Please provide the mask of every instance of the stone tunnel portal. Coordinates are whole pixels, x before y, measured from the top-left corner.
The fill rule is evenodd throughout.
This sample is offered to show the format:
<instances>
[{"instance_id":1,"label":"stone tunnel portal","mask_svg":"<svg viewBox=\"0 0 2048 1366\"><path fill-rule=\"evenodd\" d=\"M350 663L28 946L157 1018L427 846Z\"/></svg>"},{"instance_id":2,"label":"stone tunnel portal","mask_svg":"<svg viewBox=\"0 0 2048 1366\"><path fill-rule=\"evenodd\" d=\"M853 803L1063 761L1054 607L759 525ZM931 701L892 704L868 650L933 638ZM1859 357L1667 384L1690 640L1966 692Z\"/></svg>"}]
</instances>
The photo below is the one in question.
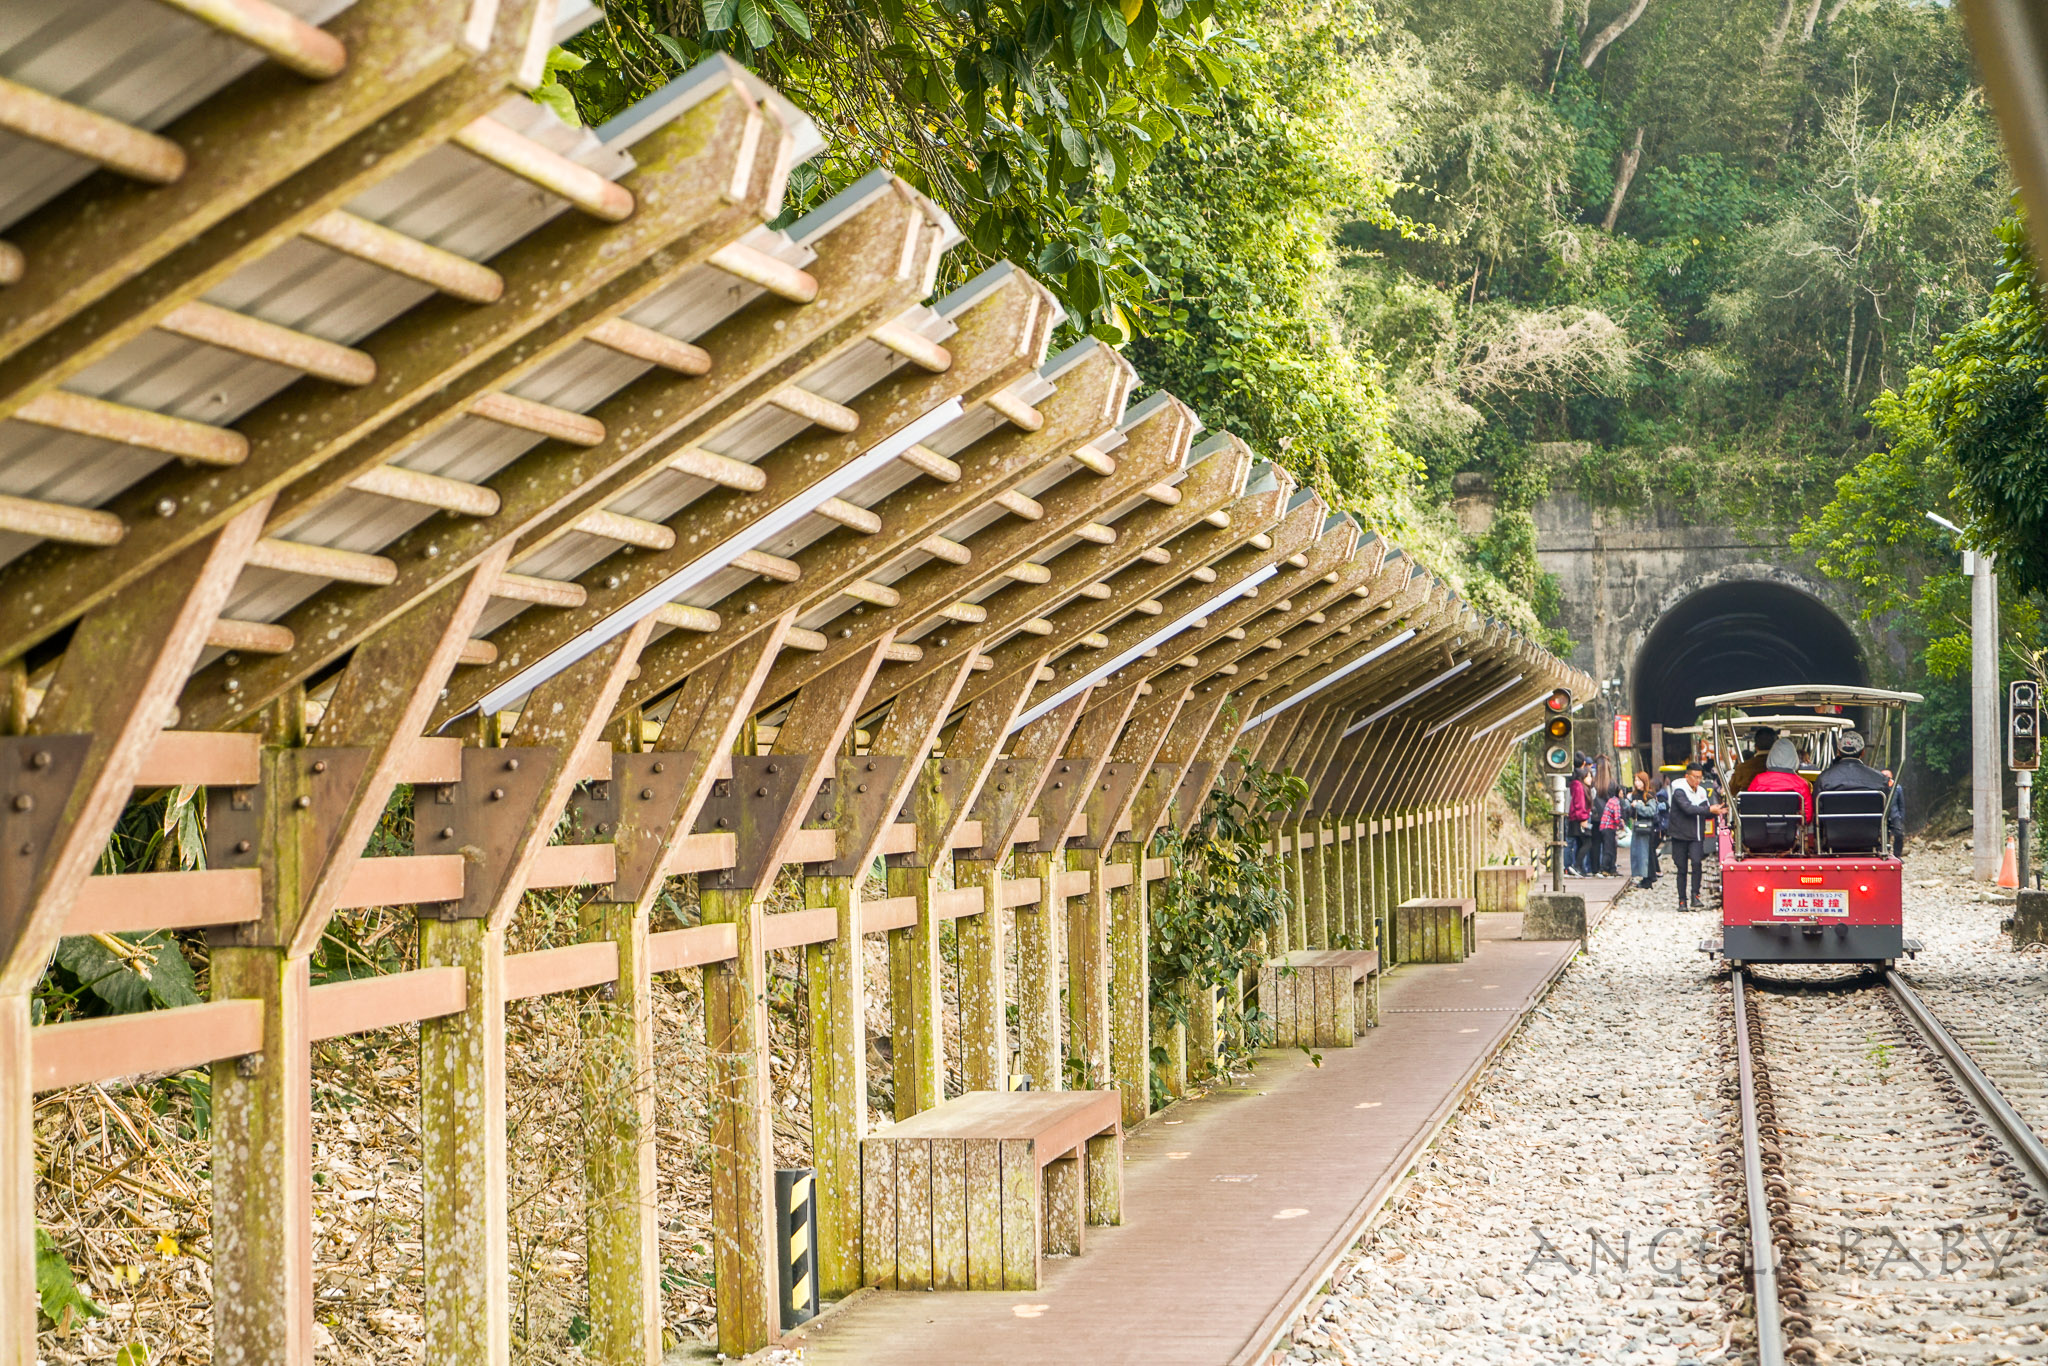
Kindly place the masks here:
<instances>
[{"instance_id":1,"label":"stone tunnel portal","mask_svg":"<svg viewBox=\"0 0 2048 1366\"><path fill-rule=\"evenodd\" d=\"M1795 587L1765 579L1716 583L1691 594L1666 611L1653 626L1637 658L1633 678L1637 725L1646 743L1653 722L1669 727L1690 726L1697 717L1696 697L1750 688L1799 683L1865 684L1867 674L1860 647L1848 624L1826 604Z\"/></svg>"}]
</instances>

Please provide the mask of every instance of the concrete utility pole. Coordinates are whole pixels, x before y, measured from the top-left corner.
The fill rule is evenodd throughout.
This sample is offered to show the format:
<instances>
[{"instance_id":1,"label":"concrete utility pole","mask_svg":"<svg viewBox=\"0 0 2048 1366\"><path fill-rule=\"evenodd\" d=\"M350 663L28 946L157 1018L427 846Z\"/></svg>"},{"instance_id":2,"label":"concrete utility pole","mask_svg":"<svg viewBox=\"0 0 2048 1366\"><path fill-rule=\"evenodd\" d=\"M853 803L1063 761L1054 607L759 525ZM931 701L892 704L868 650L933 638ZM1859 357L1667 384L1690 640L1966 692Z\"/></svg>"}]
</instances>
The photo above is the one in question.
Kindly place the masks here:
<instances>
[{"instance_id":1,"label":"concrete utility pole","mask_svg":"<svg viewBox=\"0 0 2048 1366\"><path fill-rule=\"evenodd\" d=\"M1986 553L1965 551L1964 570L1971 579L1972 667L1971 685L1972 743L1973 877L1994 880L2000 871L2005 837L2002 792L2003 729L2001 724L1997 582L1993 557Z\"/></svg>"}]
</instances>

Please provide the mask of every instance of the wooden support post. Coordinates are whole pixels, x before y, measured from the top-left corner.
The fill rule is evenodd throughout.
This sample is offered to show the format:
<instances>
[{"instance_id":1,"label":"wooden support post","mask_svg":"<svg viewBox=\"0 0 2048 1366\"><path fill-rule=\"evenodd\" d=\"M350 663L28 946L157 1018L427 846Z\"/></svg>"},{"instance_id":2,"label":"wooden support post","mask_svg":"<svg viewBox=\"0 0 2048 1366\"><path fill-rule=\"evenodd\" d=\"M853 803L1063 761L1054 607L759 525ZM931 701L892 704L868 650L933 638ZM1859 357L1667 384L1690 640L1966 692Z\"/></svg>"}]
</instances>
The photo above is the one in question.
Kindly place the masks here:
<instances>
[{"instance_id":1,"label":"wooden support post","mask_svg":"<svg viewBox=\"0 0 2048 1366\"><path fill-rule=\"evenodd\" d=\"M661 799L645 806L623 787L633 775L615 758L610 823L620 879L607 896L584 907L583 938L617 945L619 973L610 1000L597 992L581 1011L586 1255L591 1335L584 1345L585 1357L604 1366L645 1366L662 1358L656 1131L653 1106L657 1076L651 1013L652 987L645 947L649 911L667 882L663 871L678 839L687 835L711 787L714 758L729 752L792 617L785 616L686 684L669 712L653 754L636 773ZM623 733L638 740L638 710L626 709L634 724ZM814 1063L814 1086L830 1064ZM634 743L619 747L624 754L639 752ZM821 1233L828 1205L820 1200Z\"/></svg>"},{"instance_id":2,"label":"wooden support post","mask_svg":"<svg viewBox=\"0 0 2048 1366\"><path fill-rule=\"evenodd\" d=\"M1340 822L1325 817L1321 826L1324 843L1319 851L1322 855L1320 880L1324 895L1328 946L1349 946L1353 940L1346 895L1343 846Z\"/></svg>"},{"instance_id":3,"label":"wooden support post","mask_svg":"<svg viewBox=\"0 0 2048 1366\"><path fill-rule=\"evenodd\" d=\"M491 856L466 868L463 902L426 908L421 923L421 966L460 966L469 980L465 1009L422 1025L422 1181L427 1193L422 1232L428 1303L426 1358L428 1366L476 1362L497 1366L508 1360L509 1280L508 1168L505 1147L503 964L505 928L524 896L527 873L552 834L578 777L584 748L600 739L618 695L653 624L650 617L535 689L522 710L516 751L481 743L464 748L463 782L447 792L463 822L494 830ZM461 839L457 823L432 830L438 795L416 794L416 810L429 813L416 830L416 847L429 854L445 839ZM478 722L475 739L489 742L496 724L486 717Z\"/></svg>"},{"instance_id":4,"label":"wooden support post","mask_svg":"<svg viewBox=\"0 0 2048 1366\"><path fill-rule=\"evenodd\" d=\"M422 1021L420 1041L422 1228L425 1251L425 1359L431 1363L505 1363L509 1358L509 1256L506 1203L503 933L480 917L448 919L423 918L418 928L421 967L459 967L466 977L466 1009L461 1013Z\"/></svg>"},{"instance_id":5,"label":"wooden support post","mask_svg":"<svg viewBox=\"0 0 2048 1366\"><path fill-rule=\"evenodd\" d=\"M578 1017L584 1052L580 1062L584 1124L584 1187L590 1336L583 1345L586 1359L609 1366L654 1366L662 1356L659 1277L654 1035L646 917L633 902L602 900L585 905L581 915L583 940L616 945L619 971L613 986L590 993Z\"/></svg>"},{"instance_id":6,"label":"wooden support post","mask_svg":"<svg viewBox=\"0 0 2048 1366\"><path fill-rule=\"evenodd\" d=\"M762 911L755 887L701 891L701 923L733 925L738 951L734 959L705 966L703 987L707 1042L712 1064L712 1235L719 1351L734 1358L756 1350L778 1331L775 1264L774 1171Z\"/></svg>"},{"instance_id":7,"label":"wooden support post","mask_svg":"<svg viewBox=\"0 0 2048 1366\"><path fill-rule=\"evenodd\" d=\"M981 912L955 921L960 959L960 1018L962 1087L966 1090L1007 1090L1009 1069L1007 1005L1010 994L1007 987L1009 945L1013 912L1001 904L1001 864L985 861L955 861L955 884L962 889L978 887L983 893Z\"/></svg>"},{"instance_id":8,"label":"wooden support post","mask_svg":"<svg viewBox=\"0 0 2048 1366\"><path fill-rule=\"evenodd\" d=\"M741 862L700 890L701 923L734 926L736 957L704 967L706 1038L712 1064L711 1127L713 1141L712 1222L718 1346L730 1358L759 1350L779 1329L776 1267L782 1253L774 1237L774 1163L771 1122L773 1100L767 1015L763 899L828 774L832 771L893 634L885 633L871 648L842 662L798 693L777 736L774 753L759 764L759 789L747 791L735 757L734 810ZM858 1183L847 1168L841 1151L834 1197L848 1213L859 1208ZM834 1080L842 1090L858 1072L841 1067ZM863 1016L848 1022L863 1031ZM857 920L851 942L858 952Z\"/></svg>"},{"instance_id":9,"label":"wooden support post","mask_svg":"<svg viewBox=\"0 0 2048 1366\"><path fill-rule=\"evenodd\" d=\"M1105 884L1105 866L1095 850L1074 850L1067 855L1067 868L1088 874L1087 888L1066 902L1067 1021L1068 1043L1066 1064L1074 1089L1099 1089L1111 1084L1109 1021L1109 890Z\"/></svg>"},{"instance_id":10,"label":"wooden support post","mask_svg":"<svg viewBox=\"0 0 2048 1366\"><path fill-rule=\"evenodd\" d=\"M1016 921L1018 944L1018 1053L1020 1068L1040 1090L1064 1090L1061 1063L1061 994L1059 985L1065 904L1057 889L1065 861L1062 855L1019 851L1015 857L1019 878L1037 878L1041 893L1037 905L1019 908Z\"/></svg>"},{"instance_id":11,"label":"wooden support post","mask_svg":"<svg viewBox=\"0 0 2048 1366\"><path fill-rule=\"evenodd\" d=\"M1323 834L1319 821L1297 826L1295 836L1302 891L1303 941L1308 949L1320 950L1330 948L1329 900L1323 874L1325 850L1321 842ZM1317 841L1306 849L1301 847L1304 840Z\"/></svg>"},{"instance_id":12,"label":"wooden support post","mask_svg":"<svg viewBox=\"0 0 2048 1366\"><path fill-rule=\"evenodd\" d=\"M861 1140L865 1133L867 1104L867 1019L866 964L861 923L862 905L861 878L806 878L806 905L833 908L836 934L831 941L806 947L811 1040L812 1142L818 1204L816 1263L820 1297L840 1298L862 1285Z\"/></svg>"},{"instance_id":13,"label":"wooden support post","mask_svg":"<svg viewBox=\"0 0 2048 1366\"><path fill-rule=\"evenodd\" d=\"M1219 991L1214 985L1190 982L1187 986L1187 1025L1185 1037L1186 1072L1190 1080L1205 1079L1214 1073L1220 1044L1218 1011Z\"/></svg>"},{"instance_id":14,"label":"wooden support post","mask_svg":"<svg viewBox=\"0 0 2048 1366\"><path fill-rule=\"evenodd\" d=\"M36 1366L37 1290L36 1214L35 1195L37 1168L33 1124L31 998L25 993L0 994L0 1240L0 1324L0 1361L7 1366Z\"/></svg>"},{"instance_id":15,"label":"wooden support post","mask_svg":"<svg viewBox=\"0 0 2048 1366\"><path fill-rule=\"evenodd\" d=\"M1152 1074L1165 1096L1171 1101L1186 1096L1189 1083L1189 1060L1187 1052L1188 1025L1173 1018L1169 1010L1160 1006L1151 1010L1150 1033L1156 1047L1165 1054L1164 1061L1148 1062Z\"/></svg>"},{"instance_id":16,"label":"wooden support post","mask_svg":"<svg viewBox=\"0 0 2048 1366\"><path fill-rule=\"evenodd\" d=\"M891 897L913 897L918 913L913 926L888 932L895 1118L900 1121L938 1105L944 1099L943 1022L941 991L944 964L940 959L939 921L934 908L935 880L925 868L891 868L887 877Z\"/></svg>"},{"instance_id":17,"label":"wooden support post","mask_svg":"<svg viewBox=\"0 0 2048 1366\"><path fill-rule=\"evenodd\" d=\"M1135 1125L1151 1114L1150 1087L1152 1046L1149 965L1149 893L1144 879L1145 843L1126 842L1109 845L1109 858L1099 866L1119 864L1130 868L1130 880L1123 886L1110 890L1108 911L1109 1023L1111 1073L1123 1096L1123 1122L1126 1127ZM1185 1060L1176 1071L1178 1094L1185 1090ZM1169 1044L1170 1056L1177 1050L1177 1044Z\"/></svg>"}]
</instances>

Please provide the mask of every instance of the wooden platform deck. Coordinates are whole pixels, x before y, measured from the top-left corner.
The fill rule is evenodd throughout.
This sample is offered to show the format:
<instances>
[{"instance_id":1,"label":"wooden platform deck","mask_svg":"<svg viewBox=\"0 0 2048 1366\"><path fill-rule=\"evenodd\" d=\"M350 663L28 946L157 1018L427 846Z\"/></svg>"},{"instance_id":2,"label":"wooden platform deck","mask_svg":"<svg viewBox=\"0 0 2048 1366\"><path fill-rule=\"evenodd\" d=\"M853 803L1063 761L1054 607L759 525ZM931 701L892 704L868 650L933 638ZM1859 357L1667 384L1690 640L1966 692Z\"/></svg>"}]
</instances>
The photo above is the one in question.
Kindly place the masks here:
<instances>
[{"instance_id":1,"label":"wooden platform deck","mask_svg":"<svg viewBox=\"0 0 2048 1366\"><path fill-rule=\"evenodd\" d=\"M802 1345L805 1366L959 1366L1137 1365L1188 1366L1259 1363L1459 1103L1472 1082L1571 957L1575 943L1518 941L1518 912L1481 917L1482 948L1463 964L1407 964L1389 973L1382 989L1382 1023L1350 1048L1324 1051L1320 1070L1299 1051L1267 1053L1249 1084L1178 1104L1126 1135L1125 1225L1092 1231L1084 1257L1048 1261L1040 1289L1027 1293L864 1293L788 1340ZM1567 890L1586 894L1591 922L1619 892L1619 881L1569 879Z\"/></svg>"}]
</instances>

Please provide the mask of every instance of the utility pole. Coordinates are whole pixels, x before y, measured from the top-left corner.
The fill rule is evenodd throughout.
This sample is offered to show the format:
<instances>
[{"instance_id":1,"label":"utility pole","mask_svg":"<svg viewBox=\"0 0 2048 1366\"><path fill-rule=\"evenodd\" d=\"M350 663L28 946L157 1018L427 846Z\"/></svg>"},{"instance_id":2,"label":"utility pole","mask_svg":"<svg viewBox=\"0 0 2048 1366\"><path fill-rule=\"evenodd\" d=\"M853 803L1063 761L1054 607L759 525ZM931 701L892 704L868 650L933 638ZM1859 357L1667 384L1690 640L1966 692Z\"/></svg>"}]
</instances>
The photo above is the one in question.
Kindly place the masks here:
<instances>
[{"instance_id":1,"label":"utility pole","mask_svg":"<svg viewBox=\"0 0 2048 1366\"><path fill-rule=\"evenodd\" d=\"M1999 632L1997 586L1993 556L1983 552L1965 551L1964 570L1971 579L1972 672L1971 677L1972 750L1973 876L1981 880L1995 880L2001 869L2005 841L2001 753L2003 749L2000 711Z\"/></svg>"}]
</instances>

